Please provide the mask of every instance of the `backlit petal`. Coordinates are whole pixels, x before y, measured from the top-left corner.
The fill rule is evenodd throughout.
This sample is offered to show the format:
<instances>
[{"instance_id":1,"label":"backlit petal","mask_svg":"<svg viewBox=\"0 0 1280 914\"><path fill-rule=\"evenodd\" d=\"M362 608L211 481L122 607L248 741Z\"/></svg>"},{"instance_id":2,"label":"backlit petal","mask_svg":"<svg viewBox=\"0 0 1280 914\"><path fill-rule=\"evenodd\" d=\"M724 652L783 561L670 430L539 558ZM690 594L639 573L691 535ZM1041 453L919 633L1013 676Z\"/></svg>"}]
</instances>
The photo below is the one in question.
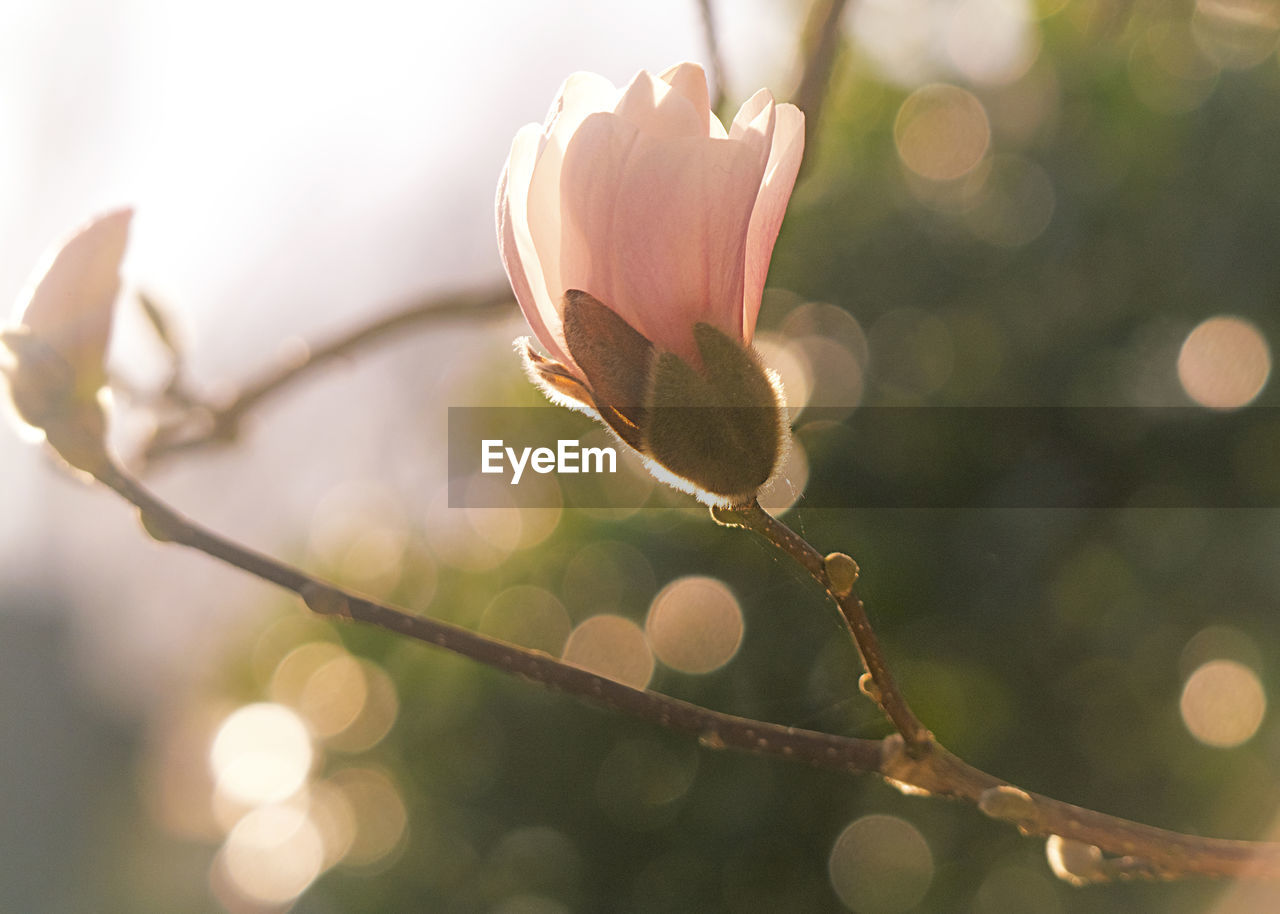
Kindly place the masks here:
<instances>
[{"instance_id":1,"label":"backlit petal","mask_svg":"<svg viewBox=\"0 0 1280 914\"><path fill-rule=\"evenodd\" d=\"M714 119L711 112L709 96L705 72L699 64L686 62L670 67L658 77L670 86L672 90L688 100L697 111L704 135L715 135L708 124Z\"/></svg>"},{"instance_id":2,"label":"backlit petal","mask_svg":"<svg viewBox=\"0 0 1280 914\"><path fill-rule=\"evenodd\" d=\"M804 116L795 106L784 104L775 108L775 124L769 159L751 219L747 237L743 312L743 340L749 343L753 337L773 249L797 175L804 149Z\"/></svg>"},{"instance_id":3,"label":"backlit petal","mask_svg":"<svg viewBox=\"0 0 1280 914\"><path fill-rule=\"evenodd\" d=\"M611 110L618 100L619 92L607 79L592 73L575 73L565 81L549 113L540 143L538 157L528 184L527 202L529 237L540 264L542 288L552 309L559 315L563 293L568 287L561 274L561 232L560 177L565 148L584 120L597 112ZM555 320L557 340L563 346L563 333L559 316ZM571 363L564 348L561 360Z\"/></svg>"},{"instance_id":4,"label":"backlit petal","mask_svg":"<svg viewBox=\"0 0 1280 914\"><path fill-rule=\"evenodd\" d=\"M707 120L709 108L702 106L661 79L655 79L642 70L624 92L615 110L616 114L628 121L646 135L658 139L685 136L708 136Z\"/></svg>"},{"instance_id":5,"label":"backlit petal","mask_svg":"<svg viewBox=\"0 0 1280 914\"><path fill-rule=\"evenodd\" d=\"M132 210L124 208L109 212L93 220L74 234L48 258L47 263L20 298L17 322L27 327L36 338L56 351L78 373L80 386L95 389L105 383L104 361L111 330L115 301L119 288L119 269L125 253Z\"/></svg>"},{"instance_id":6,"label":"backlit petal","mask_svg":"<svg viewBox=\"0 0 1280 914\"><path fill-rule=\"evenodd\" d=\"M686 137L660 141L640 134L625 146L619 130L611 134L617 147L611 158L618 176L615 196L598 192L587 195L588 205L573 191L600 175L591 163L599 158L600 142L573 143L565 166L566 218L592 245L586 280L578 286L610 305L620 316L660 347L676 352L697 365L699 359L692 338L693 323L710 322L735 338L741 338L741 312L746 234L768 151L761 137L756 143Z\"/></svg>"},{"instance_id":7,"label":"backlit petal","mask_svg":"<svg viewBox=\"0 0 1280 914\"><path fill-rule=\"evenodd\" d=\"M561 317L548 292L541 261L535 249L529 227L528 196L538 148L542 139L542 128L536 124L528 124L517 133L499 185L497 196L497 214L499 249L514 292L528 323L539 341L557 362L570 363L564 341Z\"/></svg>"}]
</instances>

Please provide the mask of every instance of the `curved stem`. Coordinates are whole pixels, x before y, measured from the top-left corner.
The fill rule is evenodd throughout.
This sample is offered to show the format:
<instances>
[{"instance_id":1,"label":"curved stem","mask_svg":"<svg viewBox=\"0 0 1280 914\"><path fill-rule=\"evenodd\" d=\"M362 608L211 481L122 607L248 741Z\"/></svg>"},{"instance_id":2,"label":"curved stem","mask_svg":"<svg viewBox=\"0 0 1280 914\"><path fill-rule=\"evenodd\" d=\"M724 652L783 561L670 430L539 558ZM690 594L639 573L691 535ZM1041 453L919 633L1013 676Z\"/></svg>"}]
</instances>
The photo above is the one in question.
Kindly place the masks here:
<instances>
[{"instance_id":1,"label":"curved stem","mask_svg":"<svg viewBox=\"0 0 1280 914\"><path fill-rule=\"evenodd\" d=\"M760 535L803 567L835 603L858 650L873 687L864 689L878 704L903 739L909 753L932 741L932 735L917 718L896 684L861 600L852 590L841 592L833 587L828 575L825 558L814 547L783 523L771 515L754 500L748 505L713 512L714 517L720 524L740 526Z\"/></svg>"}]
</instances>

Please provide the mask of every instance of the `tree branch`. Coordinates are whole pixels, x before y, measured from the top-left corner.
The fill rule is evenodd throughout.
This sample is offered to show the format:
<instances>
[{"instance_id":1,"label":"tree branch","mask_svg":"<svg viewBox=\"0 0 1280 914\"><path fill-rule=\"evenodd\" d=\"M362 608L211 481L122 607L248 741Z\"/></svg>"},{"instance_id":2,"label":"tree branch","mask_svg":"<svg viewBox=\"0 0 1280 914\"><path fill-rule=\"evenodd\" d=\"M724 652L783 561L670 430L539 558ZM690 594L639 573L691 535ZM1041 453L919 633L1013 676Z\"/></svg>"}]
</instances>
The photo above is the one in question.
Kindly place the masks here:
<instances>
[{"instance_id":1,"label":"tree branch","mask_svg":"<svg viewBox=\"0 0 1280 914\"><path fill-rule=\"evenodd\" d=\"M796 760L845 773L877 773L907 793L943 795L968 801L989 817L1012 823L1025 834L1050 836L1050 858L1060 876L1077 883L1139 878L1170 880L1192 875L1280 880L1280 844L1206 838L1166 831L1028 793L953 756L918 725L903 700L897 714L907 714L906 730L916 735L912 746L899 733L882 740L851 738L736 717L646 690L636 689L560 661L544 653L501 642L465 628L423 616L341 589L266 555L241 546L184 517L110 461L93 468L97 478L139 509L142 525L153 538L193 548L299 595L312 611L368 624L448 650L493 668L672 730L696 736L703 746ZM811 545L757 507L736 512L745 526L767 537L823 585L847 614L846 605L825 569L825 562ZM880 698L897 693L881 660ZM865 659L868 642L850 621Z\"/></svg>"},{"instance_id":2,"label":"tree branch","mask_svg":"<svg viewBox=\"0 0 1280 914\"><path fill-rule=\"evenodd\" d=\"M816 0L810 9L801 37L802 75L792 101L805 115L805 149L813 149L824 102L827 96L839 41L839 25L847 0Z\"/></svg>"},{"instance_id":3,"label":"tree branch","mask_svg":"<svg viewBox=\"0 0 1280 914\"><path fill-rule=\"evenodd\" d=\"M142 525L152 538L193 548L298 595L312 611L364 623L448 650L483 664L673 730L694 735L707 747L734 749L801 760L822 767L845 771L876 772L880 764L882 741L842 737L737 717L696 706L655 692L636 689L563 662L544 653L509 644L453 624L423 616L344 590L273 558L240 545L183 516L115 464L97 469L98 480L138 508Z\"/></svg>"},{"instance_id":4,"label":"tree branch","mask_svg":"<svg viewBox=\"0 0 1280 914\"><path fill-rule=\"evenodd\" d=\"M714 95L710 100L710 108L724 121L731 112L721 111L725 101L725 88L724 84L725 74L718 36L718 32L712 7L711 0L698 0L698 3L708 58L708 65L712 81L715 87Z\"/></svg>"},{"instance_id":5,"label":"tree branch","mask_svg":"<svg viewBox=\"0 0 1280 914\"><path fill-rule=\"evenodd\" d=\"M405 329L416 329L451 320L499 317L513 313L514 301L506 285L492 290L466 292L416 301L377 319L322 342L304 347L302 358L286 359L257 371L225 404L215 405L191 394L181 374L181 364L176 365L175 378L161 395L179 408L174 418L159 424L140 454L149 465L179 453L234 442L240 433L242 420L259 405L330 362L388 338ZM175 351L157 307L144 297L144 305L166 346Z\"/></svg>"}]
</instances>

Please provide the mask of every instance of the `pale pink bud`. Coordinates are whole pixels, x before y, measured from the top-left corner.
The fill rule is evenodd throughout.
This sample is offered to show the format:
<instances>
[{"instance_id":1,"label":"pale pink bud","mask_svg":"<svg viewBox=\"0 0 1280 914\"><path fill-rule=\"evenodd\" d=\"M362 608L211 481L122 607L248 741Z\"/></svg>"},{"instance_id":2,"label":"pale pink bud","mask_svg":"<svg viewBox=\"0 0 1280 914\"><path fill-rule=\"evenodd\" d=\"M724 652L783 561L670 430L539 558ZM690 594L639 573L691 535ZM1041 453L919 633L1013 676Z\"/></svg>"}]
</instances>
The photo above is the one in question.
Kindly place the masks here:
<instances>
[{"instance_id":1,"label":"pale pink bud","mask_svg":"<svg viewBox=\"0 0 1280 914\"><path fill-rule=\"evenodd\" d=\"M43 431L50 446L71 465L95 475L111 464L105 449L106 422L97 394L106 382L105 360L120 282L119 271L127 241L131 210L119 209L92 220L52 251L19 300L15 327L0 330L0 340L14 357L6 368L11 397L20 418Z\"/></svg>"},{"instance_id":2,"label":"pale pink bud","mask_svg":"<svg viewBox=\"0 0 1280 914\"><path fill-rule=\"evenodd\" d=\"M500 251L517 298L537 339L554 359L582 382L589 380L568 349L564 328L565 293L578 289L604 304L661 351L672 352L693 365L701 364L693 326L706 322L742 345L751 344L772 251L803 152L803 114L792 105L776 104L767 90L760 90L742 106L727 132L711 111L705 77L700 66L684 62L655 77L643 71L622 91L595 74L578 73L566 79L544 125L529 124L516 135L497 193L497 216Z\"/></svg>"},{"instance_id":3,"label":"pale pink bud","mask_svg":"<svg viewBox=\"0 0 1280 914\"><path fill-rule=\"evenodd\" d=\"M77 387L89 394L105 383L104 361L112 327L115 302L120 284L119 269L124 256L132 210L123 208L98 216L81 227L47 255L44 263L38 268L18 301L15 323L64 359L77 375Z\"/></svg>"}]
</instances>

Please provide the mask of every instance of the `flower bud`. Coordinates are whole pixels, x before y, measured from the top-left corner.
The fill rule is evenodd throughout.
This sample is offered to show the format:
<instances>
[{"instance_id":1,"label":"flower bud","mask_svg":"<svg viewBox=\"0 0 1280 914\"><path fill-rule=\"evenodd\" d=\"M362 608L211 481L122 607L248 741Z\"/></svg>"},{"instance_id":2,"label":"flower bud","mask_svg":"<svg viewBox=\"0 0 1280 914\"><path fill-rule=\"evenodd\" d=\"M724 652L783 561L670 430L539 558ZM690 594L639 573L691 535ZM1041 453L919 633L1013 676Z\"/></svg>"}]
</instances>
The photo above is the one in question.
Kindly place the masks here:
<instances>
[{"instance_id":1,"label":"flower bud","mask_svg":"<svg viewBox=\"0 0 1280 914\"><path fill-rule=\"evenodd\" d=\"M702 363L701 372L672 353L662 353L654 364L643 439L643 452L676 479L663 479L682 489L716 496L716 501L732 504L748 503L773 474L786 450L786 428L779 389L756 355L707 323L696 324L694 333Z\"/></svg>"},{"instance_id":2,"label":"flower bud","mask_svg":"<svg viewBox=\"0 0 1280 914\"><path fill-rule=\"evenodd\" d=\"M97 395L106 382L105 359L119 286L119 267L124 255L131 210L121 209L106 214L85 225L54 252L45 268L37 273L19 304L17 326L0 331L0 341L12 352L12 364L6 368L12 400L21 419L44 432L47 441L70 465L94 474L108 461L105 446L106 420Z\"/></svg>"},{"instance_id":3,"label":"flower bud","mask_svg":"<svg viewBox=\"0 0 1280 914\"><path fill-rule=\"evenodd\" d=\"M644 454L655 475L715 505L748 502L779 466L787 443L778 382L750 349L771 254L803 152L803 116L793 105L778 105L763 88L745 103L727 131L710 109L705 76L699 66L685 63L654 77L643 71L622 91L594 74L575 74L565 82L544 125L529 124L517 134L498 189L497 218L501 256L521 307L546 357L525 340L519 344L528 374L554 402L594 413L624 442Z\"/></svg>"},{"instance_id":4,"label":"flower bud","mask_svg":"<svg viewBox=\"0 0 1280 914\"><path fill-rule=\"evenodd\" d=\"M836 596L842 598L849 595L860 574L860 570L855 560L845 553L833 552L824 557L824 567L831 592Z\"/></svg>"}]
</instances>

